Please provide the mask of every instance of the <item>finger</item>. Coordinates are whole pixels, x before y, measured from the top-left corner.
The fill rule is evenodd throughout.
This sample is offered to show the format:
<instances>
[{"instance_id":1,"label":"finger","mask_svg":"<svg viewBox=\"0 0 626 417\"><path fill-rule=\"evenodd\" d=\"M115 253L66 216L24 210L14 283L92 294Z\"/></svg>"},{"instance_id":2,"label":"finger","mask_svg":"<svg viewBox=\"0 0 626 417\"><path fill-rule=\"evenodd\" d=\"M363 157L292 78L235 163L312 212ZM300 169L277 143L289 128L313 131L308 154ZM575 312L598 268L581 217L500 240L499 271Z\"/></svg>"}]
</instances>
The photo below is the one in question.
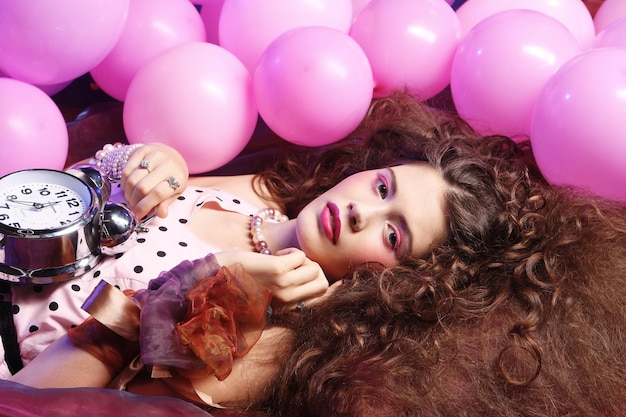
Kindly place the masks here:
<instances>
[{"instance_id":1,"label":"finger","mask_svg":"<svg viewBox=\"0 0 626 417\"><path fill-rule=\"evenodd\" d=\"M323 273L312 265L308 265L297 269L288 274L289 278L289 285L280 285L271 287L274 298L279 304L295 306L299 301L318 297L323 295L329 287L329 283Z\"/></svg>"},{"instance_id":2,"label":"finger","mask_svg":"<svg viewBox=\"0 0 626 417\"><path fill-rule=\"evenodd\" d=\"M157 207L157 216L163 218L167 217L169 209L169 205L177 198L177 196L173 196L168 199L160 203Z\"/></svg>"},{"instance_id":3,"label":"finger","mask_svg":"<svg viewBox=\"0 0 626 417\"><path fill-rule=\"evenodd\" d=\"M279 250L274 254L274 258L278 257L278 263L283 266L285 270L289 270L297 268L297 267L305 264L308 260L305 253L301 250L296 248L287 248Z\"/></svg>"},{"instance_id":4,"label":"finger","mask_svg":"<svg viewBox=\"0 0 626 417\"><path fill-rule=\"evenodd\" d=\"M148 181L146 178L145 189L141 186L145 184L140 184L133 192L129 203L138 217L144 216L155 208L159 209L159 205L164 202L171 199L172 200L176 198L177 194L171 195L176 191L172 189L166 181L158 181L155 185L155 180ZM162 209L158 216L162 217L163 213ZM167 211L166 209L165 214L166 216Z\"/></svg>"}]
</instances>

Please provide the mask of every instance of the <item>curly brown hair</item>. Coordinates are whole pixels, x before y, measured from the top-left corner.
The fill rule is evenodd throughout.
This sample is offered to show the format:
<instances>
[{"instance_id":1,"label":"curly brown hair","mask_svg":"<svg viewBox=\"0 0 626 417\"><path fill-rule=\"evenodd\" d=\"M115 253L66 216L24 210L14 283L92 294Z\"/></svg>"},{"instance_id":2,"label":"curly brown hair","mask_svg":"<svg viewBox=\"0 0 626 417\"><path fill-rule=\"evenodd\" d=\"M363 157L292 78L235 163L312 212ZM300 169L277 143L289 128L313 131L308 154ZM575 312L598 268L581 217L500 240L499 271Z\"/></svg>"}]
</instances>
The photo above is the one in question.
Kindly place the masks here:
<instances>
[{"instance_id":1,"label":"curly brown hair","mask_svg":"<svg viewBox=\"0 0 626 417\"><path fill-rule=\"evenodd\" d=\"M289 215L294 215L312 199L352 173L414 160L426 161L441 173L449 185L445 198L449 228L448 238L423 259L412 259L397 267L387 268L369 266L357 269L330 298L296 322L284 322L294 329L297 341L283 373L274 385L274 395L261 407L283 416L430 415L436 415L426 400L432 398L444 416L449 409L460 415L475 414L466 402L457 408L448 405L450 396L464 396L472 403L471 387L462 379L481 380L473 369L456 367L456 360L465 359L472 366L492 359L498 366L497 378L503 387L526 387L536 380L542 367L541 350L534 333L544 321L545 297L550 288L540 270L540 264L551 274L560 274L562 260L543 263L538 245L544 244L548 232L557 239L559 228L540 220L552 199L545 190L551 190L537 173L528 150L501 136L480 137L454 114L434 109L402 93L374 101L365 121L348 139L320 151L293 152L257 178L277 201L282 202ZM489 335L504 335L506 343L498 345ZM513 293L522 306L514 309L509 302ZM464 339L451 329L464 328ZM501 332L490 332L483 337L480 332L498 328ZM529 278L535 287L531 290L524 284ZM511 315L499 316L499 311L515 311ZM445 380L443 391L433 388Z\"/></svg>"},{"instance_id":2,"label":"curly brown hair","mask_svg":"<svg viewBox=\"0 0 626 417\"><path fill-rule=\"evenodd\" d=\"M435 250L429 258L406 265L378 270L361 268L323 303L311 310L295 329L296 345L266 407L281 416L573 416L626 415L626 309L622 306L626 295L626 208L623 204L594 197L570 188L550 186L496 157L503 147L501 138L486 138L474 148L498 153L484 153L484 161L494 167L497 193L503 204L495 222L485 229L479 243L461 234Z\"/></svg>"}]
</instances>

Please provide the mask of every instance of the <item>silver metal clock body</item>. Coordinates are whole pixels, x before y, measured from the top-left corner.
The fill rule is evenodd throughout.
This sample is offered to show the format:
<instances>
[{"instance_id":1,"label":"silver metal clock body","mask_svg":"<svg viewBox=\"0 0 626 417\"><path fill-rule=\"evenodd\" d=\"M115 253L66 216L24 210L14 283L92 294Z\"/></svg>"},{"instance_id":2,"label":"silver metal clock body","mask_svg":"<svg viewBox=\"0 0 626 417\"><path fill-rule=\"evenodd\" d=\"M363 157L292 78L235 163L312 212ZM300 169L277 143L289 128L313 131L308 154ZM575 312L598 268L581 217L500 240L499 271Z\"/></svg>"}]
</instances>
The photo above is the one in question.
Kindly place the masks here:
<instances>
[{"instance_id":1,"label":"silver metal clock body","mask_svg":"<svg viewBox=\"0 0 626 417\"><path fill-rule=\"evenodd\" d=\"M101 237L101 212L104 204L97 188L77 176L61 171L42 169L32 169L12 173L0 178L0 279L16 283L46 284L63 281L76 277L88 271L98 263L102 255L100 243Z\"/></svg>"}]
</instances>

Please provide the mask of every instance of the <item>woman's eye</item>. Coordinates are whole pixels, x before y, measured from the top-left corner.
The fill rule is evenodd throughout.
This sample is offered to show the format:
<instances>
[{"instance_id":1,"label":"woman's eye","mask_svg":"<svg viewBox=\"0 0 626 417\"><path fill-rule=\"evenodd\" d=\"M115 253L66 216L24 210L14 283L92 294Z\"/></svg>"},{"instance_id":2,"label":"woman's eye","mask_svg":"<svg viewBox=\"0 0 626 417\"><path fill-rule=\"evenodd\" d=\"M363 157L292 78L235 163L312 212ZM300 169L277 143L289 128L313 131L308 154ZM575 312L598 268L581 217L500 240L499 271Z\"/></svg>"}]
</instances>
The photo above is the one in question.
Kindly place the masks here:
<instances>
[{"instance_id":1,"label":"woman's eye","mask_svg":"<svg viewBox=\"0 0 626 417\"><path fill-rule=\"evenodd\" d=\"M393 250L396 250L398 245L398 237L397 233L393 228L389 228L389 230L387 233L387 237L390 245Z\"/></svg>"},{"instance_id":2,"label":"woman's eye","mask_svg":"<svg viewBox=\"0 0 626 417\"><path fill-rule=\"evenodd\" d=\"M388 188L386 182L382 179L379 178L377 181L377 189L382 199L385 199L387 197L388 193Z\"/></svg>"}]
</instances>

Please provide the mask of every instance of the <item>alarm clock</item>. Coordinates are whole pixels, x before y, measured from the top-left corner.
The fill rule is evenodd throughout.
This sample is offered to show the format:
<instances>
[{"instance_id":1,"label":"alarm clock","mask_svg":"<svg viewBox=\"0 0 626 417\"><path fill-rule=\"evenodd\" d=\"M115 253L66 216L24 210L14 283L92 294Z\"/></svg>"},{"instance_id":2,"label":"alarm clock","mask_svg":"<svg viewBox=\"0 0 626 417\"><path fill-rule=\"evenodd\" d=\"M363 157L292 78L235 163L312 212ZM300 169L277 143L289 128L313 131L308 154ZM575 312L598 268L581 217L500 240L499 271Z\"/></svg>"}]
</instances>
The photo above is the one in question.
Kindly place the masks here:
<instances>
[{"instance_id":1,"label":"alarm clock","mask_svg":"<svg viewBox=\"0 0 626 417\"><path fill-rule=\"evenodd\" d=\"M16 283L44 284L64 281L80 276L94 267L105 253L115 253L112 247L126 243L137 227L137 222L129 209L121 203L107 203L110 192L109 179L97 168L89 165L74 166L67 171L47 169L27 169L8 174L0 178L0 279ZM112 235L106 225L111 223L116 234ZM120 226L120 218L124 224Z\"/></svg>"}]
</instances>

